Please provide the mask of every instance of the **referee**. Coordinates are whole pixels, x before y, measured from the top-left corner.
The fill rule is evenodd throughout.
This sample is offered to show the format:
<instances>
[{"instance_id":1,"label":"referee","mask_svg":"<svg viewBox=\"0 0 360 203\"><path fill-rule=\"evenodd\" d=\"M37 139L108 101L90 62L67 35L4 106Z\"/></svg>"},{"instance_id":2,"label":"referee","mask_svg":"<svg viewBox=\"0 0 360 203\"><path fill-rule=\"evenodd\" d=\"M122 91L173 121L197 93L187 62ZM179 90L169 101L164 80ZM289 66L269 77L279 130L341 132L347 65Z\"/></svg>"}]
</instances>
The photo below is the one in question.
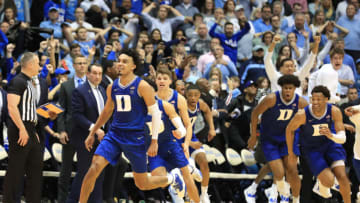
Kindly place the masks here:
<instances>
[{"instance_id":1,"label":"referee","mask_svg":"<svg viewBox=\"0 0 360 203\"><path fill-rule=\"evenodd\" d=\"M15 203L15 198L19 191L21 183L25 174L27 179L26 184L26 202L39 203L41 202L41 191L42 169L42 148L37 134L36 133L37 118L36 109L36 90L32 83L31 78L39 73L40 68L39 63L39 59L37 55L30 52L26 52L21 59L21 72L12 79L8 87L8 93L7 97L9 114L10 118L8 124L9 155L8 166L4 182L4 197L3 202L8 203Z\"/></svg>"}]
</instances>

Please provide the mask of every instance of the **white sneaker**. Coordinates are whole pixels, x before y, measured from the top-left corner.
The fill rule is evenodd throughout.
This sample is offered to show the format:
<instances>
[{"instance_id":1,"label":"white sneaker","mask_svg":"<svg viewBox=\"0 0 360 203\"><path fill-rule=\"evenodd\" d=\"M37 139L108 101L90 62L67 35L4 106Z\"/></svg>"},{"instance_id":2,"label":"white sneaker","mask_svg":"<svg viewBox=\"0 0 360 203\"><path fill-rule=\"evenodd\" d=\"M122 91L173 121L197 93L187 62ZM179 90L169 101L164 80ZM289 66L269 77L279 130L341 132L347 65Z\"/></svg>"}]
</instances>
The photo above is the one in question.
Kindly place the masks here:
<instances>
[{"instance_id":1,"label":"white sneaker","mask_svg":"<svg viewBox=\"0 0 360 203\"><path fill-rule=\"evenodd\" d=\"M171 185L175 190L177 194L180 198L183 198L185 194L186 189L185 188L185 183L181 175L180 169L176 168L169 173L173 176L173 183L172 181Z\"/></svg>"},{"instance_id":2,"label":"white sneaker","mask_svg":"<svg viewBox=\"0 0 360 203\"><path fill-rule=\"evenodd\" d=\"M272 186L266 189L264 190L266 191L264 191L269 203L277 203L278 193L276 189L276 185L274 185L275 187Z\"/></svg>"},{"instance_id":3,"label":"white sneaker","mask_svg":"<svg viewBox=\"0 0 360 203\"><path fill-rule=\"evenodd\" d=\"M356 203L360 203L360 190L357 194L357 198ZM359 189L360 189L360 188L359 187Z\"/></svg>"},{"instance_id":4,"label":"white sneaker","mask_svg":"<svg viewBox=\"0 0 360 203\"><path fill-rule=\"evenodd\" d=\"M330 187L326 192L327 193L322 194L320 191L319 186L319 180L317 179L315 184L313 188L313 192L322 197L327 199L332 197L332 195L330 191Z\"/></svg>"},{"instance_id":5,"label":"white sneaker","mask_svg":"<svg viewBox=\"0 0 360 203\"><path fill-rule=\"evenodd\" d=\"M210 199L208 194L206 192L205 194L201 194L200 197L200 202L203 203L210 203Z\"/></svg>"},{"instance_id":6,"label":"white sneaker","mask_svg":"<svg viewBox=\"0 0 360 203\"><path fill-rule=\"evenodd\" d=\"M188 166L190 173L194 179L194 180L198 182L202 182L203 177L201 171L192 165L190 163Z\"/></svg>"},{"instance_id":7,"label":"white sneaker","mask_svg":"<svg viewBox=\"0 0 360 203\"><path fill-rule=\"evenodd\" d=\"M339 192L340 186L336 178L334 180L334 185L330 188L332 189L338 192Z\"/></svg>"},{"instance_id":8,"label":"white sneaker","mask_svg":"<svg viewBox=\"0 0 360 203\"><path fill-rule=\"evenodd\" d=\"M184 199L178 196L176 190L170 185L168 188L169 193L173 201L173 203L184 203Z\"/></svg>"},{"instance_id":9,"label":"white sneaker","mask_svg":"<svg viewBox=\"0 0 360 203\"><path fill-rule=\"evenodd\" d=\"M254 188L250 186L245 189L244 191L244 195L247 203L256 203L256 188L254 191Z\"/></svg>"}]
</instances>

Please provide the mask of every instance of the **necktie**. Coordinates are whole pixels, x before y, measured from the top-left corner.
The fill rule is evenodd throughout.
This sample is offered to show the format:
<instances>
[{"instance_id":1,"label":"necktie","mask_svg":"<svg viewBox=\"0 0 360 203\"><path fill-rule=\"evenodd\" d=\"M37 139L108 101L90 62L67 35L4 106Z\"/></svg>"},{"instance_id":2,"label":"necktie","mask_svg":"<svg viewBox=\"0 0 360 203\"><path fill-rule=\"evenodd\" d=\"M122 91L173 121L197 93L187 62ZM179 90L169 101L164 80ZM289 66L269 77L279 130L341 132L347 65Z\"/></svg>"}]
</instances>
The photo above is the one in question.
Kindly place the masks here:
<instances>
[{"instance_id":1,"label":"necktie","mask_svg":"<svg viewBox=\"0 0 360 203\"><path fill-rule=\"evenodd\" d=\"M100 91L98 87L95 88L97 94L99 106L100 107L99 111L100 110L101 113L104 107L104 101Z\"/></svg>"},{"instance_id":2,"label":"necktie","mask_svg":"<svg viewBox=\"0 0 360 203\"><path fill-rule=\"evenodd\" d=\"M80 79L77 79L77 86L78 86L82 85L82 81L83 83L82 79L78 78Z\"/></svg>"}]
</instances>

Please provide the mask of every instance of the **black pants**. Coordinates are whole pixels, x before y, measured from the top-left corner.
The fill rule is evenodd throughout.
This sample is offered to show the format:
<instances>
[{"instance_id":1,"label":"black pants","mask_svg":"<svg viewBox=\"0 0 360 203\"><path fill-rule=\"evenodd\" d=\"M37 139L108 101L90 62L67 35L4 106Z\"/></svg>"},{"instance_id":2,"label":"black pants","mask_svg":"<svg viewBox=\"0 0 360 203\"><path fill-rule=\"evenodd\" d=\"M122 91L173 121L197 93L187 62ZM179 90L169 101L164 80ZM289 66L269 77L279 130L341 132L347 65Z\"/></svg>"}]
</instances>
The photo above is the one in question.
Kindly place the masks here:
<instances>
[{"instance_id":1,"label":"black pants","mask_svg":"<svg viewBox=\"0 0 360 203\"><path fill-rule=\"evenodd\" d=\"M14 124L10 122L8 129L9 148L8 161L8 166L4 182L4 203L14 203L17 195L20 188L21 182L26 173L26 187L25 192L26 202L33 203L37 203L41 202L41 188L42 178L43 158L42 147L36 136L36 131L34 123L24 122L25 127L29 136L28 142L25 146L21 146L17 144L19 136L19 130Z\"/></svg>"},{"instance_id":2,"label":"black pants","mask_svg":"<svg viewBox=\"0 0 360 203\"><path fill-rule=\"evenodd\" d=\"M123 198L127 199L127 192L123 185L124 175L128 168L128 163L120 156L118 163L114 166L113 166L109 164L105 169L105 175L103 185L103 199L105 200L114 199L114 197L117 197L118 199Z\"/></svg>"},{"instance_id":3,"label":"black pants","mask_svg":"<svg viewBox=\"0 0 360 203\"><path fill-rule=\"evenodd\" d=\"M69 193L69 191L71 184L71 174L73 167L73 158L75 153L75 149L73 145L69 143L67 144L61 146L63 146L62 153L62 161L61 165L60 174L58 181L58 203L65 203Z\"/></svg>"},{"instance_id":4,"label":"black pants","mask_svg":"<svg viewBox=\"0 0 360 203\"><path fill-rule=\"evenodd\" d=\"M300 199L302 203L313 203L314 201L312 198L312 193L313 195L312 189L314 184L313 183L313 175L307 162L304 156L300 156L300 166L302 170L302 173L303 177L301 183L302 187L301 188ZM301 154L304 154L302 148L300 148L301 152Z\"/></svg>"}]
</instances>

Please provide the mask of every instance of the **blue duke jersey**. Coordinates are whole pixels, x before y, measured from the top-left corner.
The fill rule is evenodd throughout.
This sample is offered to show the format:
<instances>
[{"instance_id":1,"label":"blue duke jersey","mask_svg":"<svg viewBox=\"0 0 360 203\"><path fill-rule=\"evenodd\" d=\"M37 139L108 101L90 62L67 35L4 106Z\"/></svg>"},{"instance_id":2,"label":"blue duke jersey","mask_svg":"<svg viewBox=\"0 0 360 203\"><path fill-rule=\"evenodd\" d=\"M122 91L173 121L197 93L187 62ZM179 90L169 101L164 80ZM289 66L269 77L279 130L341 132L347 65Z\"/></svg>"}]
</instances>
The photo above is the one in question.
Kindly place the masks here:
<instances>
[{"instance_id":1,"label":"blue duke jersey","mask_svg":"<svg viewBox=\"0 0 360 203\"><path fill-rule=\"evenodd\" d=\"M191 141L199 141L195 135L194 132L194 125L198 115L199 112L200 114L200 105L199 101L196 105L196 109L193 111L192 112L189 108L188 111L188 113L191 125L192 125L192 129L193 133L192 136ZM184 138L182 138L179 140L182 144L185 140L185 136Z\"/></svg>"},{"instance_id":2,"label":"blue duke jersey","mask_svg":"<svg viewBox=\"0 0 360 203\"><path fill-rule=\"evenodd\" d=\"M260 137L262 142L265 141L272 141L278 143L286 142L286 138L285 134L287 125L293 117L298 111L299 97L296 93L293 99L288 104L282 99L280 91L276 91L276 101L275 105L267 110L262 114L261 119L260 129L261 135Z\"/></svg>"},{"instance_id":3,"label":"blue duke jersey","mask_svg":"<svg viewBox=\"0 0 360 203\"><path fill-rule=\"evenodd\" d=\"M170 99L167 100L167 102L173 105L177 114L179 115L178 100L178 92L176 90L172 90L172 94L170 98ZM155 97L158 99L161 99L157 97Z\"/></svg>"},{"instance_id":4,"label":"blue duke jersey","mask_svg":"<svg viewBox=\"0 0 360 203\"><path fill-rule=\"evenodd\" d=\"M324 169L328 168L336 161L342 160L346 160L346 155L345 151L341 145L336 143L329 139L324 135L320 135L320 130L322 126L330 128L331 132L335 133L334 127L334 123L332 119L332 104L327 104L326 111L322 117L317 117L313 114L311 109L311 105L305 108L306 119L306 123L300 127L300 143L303 148L303 155L308 163L309 167L312 172L314 176L318 176Z\"/></svg>"},{"instance_id":5,"label":"blue duke jersey","mask_svg":"<svg viewBox=\"0 0 360 203\"><path fill-rule=\"evenodd\" d=\"M171 122L170 118L166 115L162 100L157 100L159 108L162 113L158 139L158 154L154 157L148 157L149 166L149 170L152 171L159 167L165 167L168 172L175 168L182 168L189 164L188 163L182 148L173 136L172 132L175 128ZM151 119L153 118L149 114L146 119L146 124L145 131L148 136L146 140L147 145L149 145L151 141L151 134L152 126Z\"/></svg>"},{"instance_id":6,"label":"blue duke jersey","mask_svg":"<svg viewBox=\"0 0 360 203\"><path fill-rule=\"evenodd\" d=\"M139 96L138 92L138 88L140 83L142 79L137 76L134 80L126 86L120 84L120 78L115 80L112 87L111 94L112 99L114 102L114 107L113 120L111 126L111 130L128 130L135 131L133 130L139 131L144 130L145 120L147 113L147 107L142 97Z\"/></svg>"},{"instance_id":7,"label":"blue duke jersey","mask_svg":"<svg viewBox=\"0 0 360 203\"><path fill-rule=\"evenodd\" d=\"M193 111L192 112L189 108L188 111L190 122L192 126L192 130L194 131L194 125L198 115L200 112L200 104L201 103L197 102L196 107L197 108ZM193 132L193 136L194 138L194 134Z\"/></svg>"},{"instance_id":8,"label":"blue duke jersey","mask_svg":"<svg viewBox=\"0 0 360 203\"><path fill-rule=\"evenodd\" d=\"M330 128L331 132L335 133L332 117L332 104L327 104L326 110L324 115L319 118L312 114L311 105L305 107L306 123L300 127L300 131L301 135L300 140L301 146L308 148L318 148L321 146L328 145L329 143L333 143L333 141L329 139L325 136L319 133L320 129L322 126Z\"/></svg>"},{"instance_id":9,"label":"blue duke jersey","mask_svg":"<svg viewBox=\"0 0 360 203\"><path fill-rule=\"evenodd\" d=\"M175 128L171 122L170 118L168 116L165 111L162 100L158 99L157 102L158 105L161 112L162 112L158 138L158 143L161 143L170 142L174 140L174 138L172 135L172 130L176 129ZM148 114L146 118L146 122L145 131L146 135L150 135L149 138L151 138L152 132L152 116Z\"/></svg>"}]
</instances>

